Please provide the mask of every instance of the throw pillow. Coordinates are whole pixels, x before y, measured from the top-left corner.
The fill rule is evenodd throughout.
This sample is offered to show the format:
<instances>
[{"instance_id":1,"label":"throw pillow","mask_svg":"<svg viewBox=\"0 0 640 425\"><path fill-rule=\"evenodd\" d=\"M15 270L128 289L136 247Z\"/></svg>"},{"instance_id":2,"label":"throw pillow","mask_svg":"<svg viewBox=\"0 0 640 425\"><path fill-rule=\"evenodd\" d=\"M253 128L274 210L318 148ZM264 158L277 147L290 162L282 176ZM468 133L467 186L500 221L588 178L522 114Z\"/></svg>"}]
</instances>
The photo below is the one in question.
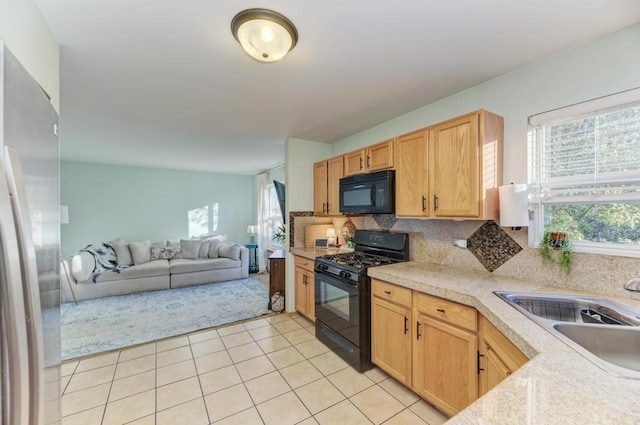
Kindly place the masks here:
<instances>
[{"instance_id":1,"label":"throw pillow","mask_svg":"<svg viewBox=\"0 0 640 425\"><path fill-rule=\"evenodd\" d=\"M129 266L133 263L130 250L128 244L120 238L108 242L110 243L116 254L117 260L116 259L118 266Z\"/></svg>"},{"instance_id":2,"label":"throw pillow","mask_svg":"<svg viewBox=\"0 0 640 425\"><path fill-rule=\"evenodd\" d=\"M168 240L166 245L167 251L167 259L176 259L183 258L182 256L181 249L181 245L180 240Z\"/></svg>"},{"instance_id":3,"label":"throw pillow","mask_svg":"<svg viewBox=\"0 0 640 425\"><path fill-rule=\"evenodd\" d=\"M220 245L219 251L219 255L222 257L229 258L235 260L240 260L240 245L236 244L225 244Z\"/></svg>"},{"instance_id":4,"label":"throw pillow","mask_svg":"<svg viewBox=\"0 0 640 425\"><path fill-rule=\"evenodd\" d=\"M151 242L150 253L150 260L153 260L166 259L165 250L166 241L160 241L158 242Z\"/></svg>"},{"instance_id":5,"label":"throw pillow","mask_svg":"<svg viewBox=\"0 0 640 425\"><path fill-rule=\"evenodd\" d=\"M182 239L180 242L180 246L182 254L182 258L187 259L197 259L199 253L201 242L200 240L186 240Z\"/></svg>"},{"instance_id":6,"label":"throw pillow","mask_svg":"<svg viewBox=\"0 0 640 425\"><path fill-rule=\"evenodd\" d=\"M213 239L209 241L209 246L208 257L211 258L219 258L219 247L224 243L219 240Z\"/></svg>"},{"instance_id":7,"label":"throw pillow","mask_svg":"<svg viewBox=\"0 0 640 425\"><path fill-rule=\"evenodd\" d=\"M210 245L210 241L202 241L201 244L198 255L198 258L202 259L207 258L208 258L209 247Z\"/></svg>"},{"instance_id":8,"label":"throw pillow","mask_svg":"<svg viewBox=\"0 0 640 425\"><path fill-rule=\"evenodd\" d=\"M149 240L146 241L132 242L129 243L129 247L134 265L142 264L151 261L151 244Z\"/></svg>"}]
</instances>

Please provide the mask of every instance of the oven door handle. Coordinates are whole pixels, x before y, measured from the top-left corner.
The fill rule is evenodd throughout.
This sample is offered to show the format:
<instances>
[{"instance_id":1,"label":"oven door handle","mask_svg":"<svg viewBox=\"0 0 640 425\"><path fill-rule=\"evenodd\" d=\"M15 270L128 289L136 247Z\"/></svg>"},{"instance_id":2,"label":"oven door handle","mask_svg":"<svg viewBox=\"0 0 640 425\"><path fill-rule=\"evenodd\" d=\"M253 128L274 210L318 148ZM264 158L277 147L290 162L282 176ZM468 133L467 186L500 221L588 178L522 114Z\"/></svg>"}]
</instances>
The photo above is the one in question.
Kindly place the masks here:
<instances>
[{"instance_id":1,"label":"oven door handle","mask_svg":"<svg viewBox=\"0 0 640 425\"><path fill-rule=\"evenodd\" d=\"M358 294L358 286L347 284L330 274L320 272L316 272L314 282L316 288L319 288L319 281L324 280L328 284L343 290L351 294Z\"/></svg>"}]
</instances>

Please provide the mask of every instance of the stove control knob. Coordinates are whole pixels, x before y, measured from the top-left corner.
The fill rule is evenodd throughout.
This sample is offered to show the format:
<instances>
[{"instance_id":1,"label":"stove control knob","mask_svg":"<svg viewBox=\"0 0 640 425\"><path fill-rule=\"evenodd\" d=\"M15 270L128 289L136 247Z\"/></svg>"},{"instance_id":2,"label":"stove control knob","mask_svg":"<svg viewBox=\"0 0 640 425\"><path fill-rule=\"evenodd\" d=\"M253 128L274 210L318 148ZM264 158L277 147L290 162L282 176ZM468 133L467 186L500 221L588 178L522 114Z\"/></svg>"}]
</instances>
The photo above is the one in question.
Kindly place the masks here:
<instances>
[{"instance_id":1,"label":"stove control knob","mask_svg":"<svg viewBox=\"0 0 640 425\"><path fill-rule=\"evenodd\" d=\"M351 277L351 273L347 271L344 270L339 272L340 276L347 279Z\"/></svg>"},{"instance_id":2,"label":"stove control knob","mask_svg":"<svg viewBox=\"0 0 640 425\"><path fill-rule=\"evenodd\" d=\"M317 266L320 271L326 271L328 268L329 267L325 264L320 264Z\"/></svg>"}]
</instances>

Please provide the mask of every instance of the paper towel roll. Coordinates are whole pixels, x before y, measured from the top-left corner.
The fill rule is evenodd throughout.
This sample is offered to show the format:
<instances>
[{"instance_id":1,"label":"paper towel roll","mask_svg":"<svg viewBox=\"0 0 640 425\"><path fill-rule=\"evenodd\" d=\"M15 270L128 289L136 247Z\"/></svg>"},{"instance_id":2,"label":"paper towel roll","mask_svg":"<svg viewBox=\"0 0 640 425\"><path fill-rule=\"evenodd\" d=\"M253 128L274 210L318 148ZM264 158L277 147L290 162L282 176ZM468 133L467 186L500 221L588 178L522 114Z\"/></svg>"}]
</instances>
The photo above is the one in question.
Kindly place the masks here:
<instances>
[{"instance_id":1,"label":"paper towel roll","mask_svg":"<svg viewBox=\"0 0 640 425\"><path fill-rule=\"evenodd\" d=\"M510 184L499 187L500 222L500 226L509 227L529 226L528 211L528 193L526 184Z\"/></svg>"}]
</instances>

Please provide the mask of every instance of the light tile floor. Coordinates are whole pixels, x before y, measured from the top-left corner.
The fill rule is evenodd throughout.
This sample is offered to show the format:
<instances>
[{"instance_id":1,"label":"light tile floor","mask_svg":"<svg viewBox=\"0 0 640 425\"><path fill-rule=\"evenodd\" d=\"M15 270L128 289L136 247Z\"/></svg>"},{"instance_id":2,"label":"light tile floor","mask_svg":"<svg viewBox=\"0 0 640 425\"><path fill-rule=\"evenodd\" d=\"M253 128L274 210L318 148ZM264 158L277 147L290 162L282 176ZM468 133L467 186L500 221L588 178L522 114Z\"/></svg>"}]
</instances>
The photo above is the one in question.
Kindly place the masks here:
<instances>
[{"instance_id":1,"label":"light tile floor","mask_svg":"<svg viewBox=\"0 0 640 425\"><path fill-rule=\"evenodd\" d=\"M154 342L119 351L67 362L62 365L62 425L111 425L115 424L148 425L187 425L230 424L234 425L273 424L373 424L442 424L446 418L406 388L376 368L362 374L358 373L315 338L313 324L302 316L282 314Z\"/></svg>"}]
</instances>

